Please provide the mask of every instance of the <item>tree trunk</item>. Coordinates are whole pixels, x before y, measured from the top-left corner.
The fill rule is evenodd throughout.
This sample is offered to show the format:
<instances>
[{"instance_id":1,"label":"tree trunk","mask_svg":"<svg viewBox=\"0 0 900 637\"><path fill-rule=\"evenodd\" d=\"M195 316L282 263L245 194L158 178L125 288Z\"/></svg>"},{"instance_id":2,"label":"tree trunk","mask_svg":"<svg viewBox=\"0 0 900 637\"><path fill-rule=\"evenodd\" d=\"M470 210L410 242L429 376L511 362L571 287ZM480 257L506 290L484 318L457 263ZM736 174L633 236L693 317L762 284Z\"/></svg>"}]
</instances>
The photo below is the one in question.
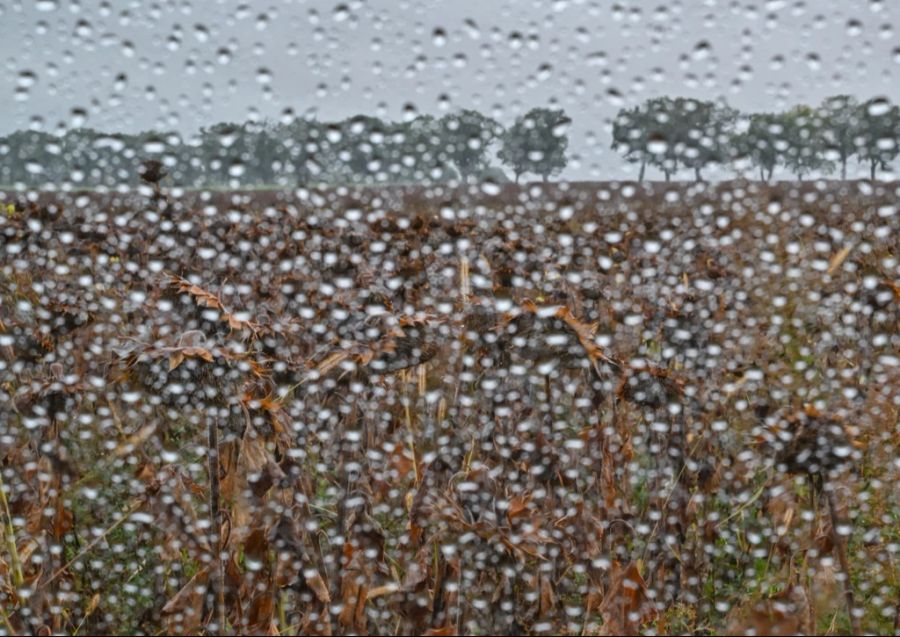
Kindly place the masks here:
<instances>
[{"instance_id":1,"label":"tree trunk","mask_svg":"<svg viewBox=\"0 0 900 637\"><path fill-rule=\"evenodd\" d=\"M846 179L847 158L845 155L843 158L842 156L841 175L841 179L845 181Z\"/></svg>"},{"instance_id":2,"label":"tree trunk","mask_svg":"<svg viewBox=\"0 0 900 637\"><path fill-rule=\"evenodd\" d=\"M670 173L668 170L664 170L665 176L665 181L668 182L670 181Z\"/></svg>"},{"instance_id":3,"label":"tree trunk","mask_svg":"<svg viewBox=\"0 0 900 637\"><path fill-rule=\"evenodd\" d=\"M640 165L638 180L641 183L644 179L646 165L646 161L642 161Z\"/></svg>"},{"instance_id":4,"label":"tree trunk","mask_svg":"<svg viewBox=\"0 0 900 637\"><path fill-rule=\"evenodd\" d=\"M765 182L767 182L763 166L759 166L760 181Z\"/></svg>"},{"instance_id":5,"label":"tree trunk","mask_svg":"<svg viewBox=\"0 0 900 637\"><path fill-rule=\"evenodd\" d=\"M545 183L547 183L549 179L549 174L545 174L542 174L542 181Z\"/></svg>"},{"instance_id":6,"label":"tree trunk","mask_svg":"<svg viewBox=\"0 0 900 637\"><path fill-rule=\"evenodd\" d=\"M870 176L872 181L874 181L876 177L877 164L877 160L870 160Z\"/></svg>"},{"instance_id":7,"label":"tree trunk","mask_svg":"<svg viewBox=\"0 0 900 637\"><path fill-rule=\"evenodd\" d=\"M766 179L767 184L770 180L771 182L774 171L774 166L770 167L769 167Z\"/></svg>"},{"instance_id":8,"label":"tree trunk","mask_svg":"<svg viewBox=\"0 0 900 637\"><path fill-rule=\"evenodd\" d=\"M695 174L695 181L699 182L702 181L701 169L700 167L696 167L694 168Z\"/></svg>"},{"instance_id":9,"label":"tree trunk","mask_svg":"<svg viewBox=\"0 0 900 637\"><path fill-rule=\"evenodd\" d=\"M517 171L515 173L515 183L518 184L519 184L521 173Z\"/></svg>"}]
</instances>

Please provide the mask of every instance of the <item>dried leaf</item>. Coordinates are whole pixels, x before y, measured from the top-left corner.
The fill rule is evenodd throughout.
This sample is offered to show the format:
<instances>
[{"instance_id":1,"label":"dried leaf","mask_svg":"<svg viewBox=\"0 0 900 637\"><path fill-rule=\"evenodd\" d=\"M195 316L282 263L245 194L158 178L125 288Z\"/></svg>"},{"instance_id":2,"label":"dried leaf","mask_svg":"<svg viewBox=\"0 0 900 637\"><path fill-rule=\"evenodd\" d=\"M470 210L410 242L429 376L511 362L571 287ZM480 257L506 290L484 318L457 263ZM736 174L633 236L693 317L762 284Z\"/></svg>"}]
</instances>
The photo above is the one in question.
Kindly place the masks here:
<instances>
[{"instance_id":1,"label":"dried leaf","mask_svg":"<svg viewBox=\"0 0 900 637\"><path fill-rule=\"evenodd\" d=\"M318 571L314 569L309 569L304 571L304 579L306 583L314 593L319 601L323 603L331 603L331 596L324 580Z\"/></svg>"},{"instance_id":2,"label":"dried leaf","mask_svg":"<svg viewBox=\"0 0 900 637\"><path fill-rule=\"evenodd\" d=\"M455 635L459 634L459 633L455 625L450 624L442 627L430 628L423 633L426 636L442 637L445 636Z\"/></svg>"},{"instance_id":3,"label":"dried leaf","mask_svg":"<svg viewBox=\"0 0 900 637\"><path fill-rule=\"evenodd\" d=\"M540 574L540 592L539 615L544 616L550 613L556 607L557 599L550 578L545 574Z\"/></svg>"},{"instance_id":4,"label":"dried leaf","mask_svg":"<svg viewBox=\"0 0 900 637\"><path fill-rule=\"evenodd\" d=\"M183 362L185 358L185 354L181 351L176 351L171 354L169 358L169 371L173 371Z\"/></svg>"},{"instance_id":5,"label":"dried leaf","mask_svg":"<svg viewBox=\"0 0 900 637\"><path fill-rule=\"evenodd\" d=\"M834 255L830 262L826 273L830 276L834 274L843 263L852 250L853 246L851 245L847 245Z\"/></svg>"},{"instance_id":6,"label":"dried leaf","mask_svg":"<svg viewBox=\"0 0 900 637\"><path fill-rule=\"evenodd\" d=\"M197 572L185 586L162 607L161 614L166 618L168 634L179 635L195 635L200 633L204 621L202 616L204 599L208 584L210 566L207 566Z\"/></svg>"},{"instance_id":7,"label":"dried leaf","mask_svg":"<svg viewBox=\"0 0 900 637\"><path fill-rule=\"evenodd\" d=\"M657 614L652 602L648 595L647 586L639 571L636 563L631 562L614 576L613 581L600 608L604 622L603 626L604 634L633 635L639 634L641 627L656 618Z\"/></svg>"},{"instance_id":8,"label":"dried leaf","mask_svg":"<svg viewBox=\"0 0 900 637\"><path fill-rule=\"evenodd\" d=\"M514 518L524 513L532 499L533 495L529 493L527 494L517 495L510 500L509 507L507 511L507 516L510 521Z\"/></svg>"}]
</instances>

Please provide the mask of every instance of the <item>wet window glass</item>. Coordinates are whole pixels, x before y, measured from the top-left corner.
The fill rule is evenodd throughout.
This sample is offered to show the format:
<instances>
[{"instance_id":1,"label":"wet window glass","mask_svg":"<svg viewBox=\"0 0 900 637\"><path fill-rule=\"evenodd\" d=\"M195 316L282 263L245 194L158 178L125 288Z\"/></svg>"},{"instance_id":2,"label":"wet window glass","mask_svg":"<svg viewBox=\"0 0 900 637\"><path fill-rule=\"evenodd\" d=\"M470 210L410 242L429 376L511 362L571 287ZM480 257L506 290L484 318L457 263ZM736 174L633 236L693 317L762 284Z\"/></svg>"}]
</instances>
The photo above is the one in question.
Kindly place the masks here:
<instances>
[{"instance_id":1,"label":"wet window glass","mask_svg":"<svg viewBox=\"0 0 900 637\"><path fill-rule=\"evenodd\" d=\"M0 634L877 634L900 635L900 180L900 5L894 0L618 0L155 0L0 0Z\"/></svg>"}]
</instances>

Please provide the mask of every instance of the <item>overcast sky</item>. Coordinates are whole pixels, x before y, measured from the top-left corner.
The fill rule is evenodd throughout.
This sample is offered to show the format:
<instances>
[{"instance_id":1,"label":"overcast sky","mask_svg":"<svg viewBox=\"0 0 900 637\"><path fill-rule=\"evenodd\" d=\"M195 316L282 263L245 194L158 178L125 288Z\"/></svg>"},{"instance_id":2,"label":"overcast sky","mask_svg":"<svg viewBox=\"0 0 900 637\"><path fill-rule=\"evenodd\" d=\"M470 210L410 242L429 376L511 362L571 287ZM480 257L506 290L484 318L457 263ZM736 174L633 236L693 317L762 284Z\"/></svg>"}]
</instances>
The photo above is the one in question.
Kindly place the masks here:
<instances>
[{"instance_id":1,"label":"overcast sky","mask_svg":"<svg viewBox=\"0 0 900 637\"><path fill-rule=\"evenodd\" d=\"M572 116L568 178L618 178L635 174L610 149L609 122L619 108L660 94L722 99L743 110L773 110L801 102L816 103L829 94L848 93L863 99L880 94L900 103L899 0L694 0L690 1L440 0L192 0L124 1L0 0L0 134L41 121L45 131L74 123L117 132L159 128L189 132L218 121L281 116L286 110L330 120L364 112L398 119L411 112L441 114L443 109L477 108L507 123L532 106L558 104Z\"/></svg>"}]
</instances>

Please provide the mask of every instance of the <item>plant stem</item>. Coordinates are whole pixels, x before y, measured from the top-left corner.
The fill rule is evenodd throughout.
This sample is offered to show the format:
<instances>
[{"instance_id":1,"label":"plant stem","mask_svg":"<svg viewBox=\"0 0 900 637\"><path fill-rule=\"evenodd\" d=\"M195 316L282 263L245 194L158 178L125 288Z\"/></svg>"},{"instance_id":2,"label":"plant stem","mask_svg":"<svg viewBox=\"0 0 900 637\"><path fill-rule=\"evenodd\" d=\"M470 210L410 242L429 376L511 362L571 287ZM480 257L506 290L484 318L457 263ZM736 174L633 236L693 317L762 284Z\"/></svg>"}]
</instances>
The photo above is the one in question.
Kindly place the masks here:
<instances>
[{"instance_id":1,"label":"plant stem","mask_svg":"<svg viewBox=\"0 0 900 637\"><path fill-rule=\"evenodd\" d=\"M17 549L14 526L13 526L5 491L5 485L2 478L2 472L0 472L0 502L2 505L5 518L5 537L10 557L13 576L13 582L16 589L22 586L24 579L20 558Z\"/></svg>"},{"instance_id":2,"label":"plant stem","mask_svg":"<svg viewBox=\"0 0 900 637\"><path fill-rule=\"evenodd\" d=\"M207 420L208 430L208 469L210 484L209 504L210 508L210 518L212 534L210 546L214 553L215 591L215 598L214 607L218 634L225 634L226 627L225 618L225 603L224 599L225 585L224 563L222 559L220 508L219 459L217 419L210 416Z\"/></svg>"},{"instance_id":3,"label":"plant stem","mask_svg":"<svg viewBox=\"0 0 900 637\"><path fill-rule=\"evenodd\" d=\"M859 619L854 612L855 607L853 586L851 579L851 573L845 545L837 529L839 522L834 494L832 489L824 489L826 495L831 523L832 537L838 556L843 578L843 582L852 634L857 635L862 634Z\"/></svg>"},{"instance_id":4,"label":"plant stem","mask_svg":"<svg viewBox=\"0 0 900 637\"><path fill-rule=\"evenodd\" d=\"M63 573L78 560L104 539L112 532L128 520L130 517L144 502L144 498L139 498L123 513L121 518L114 523L82 549L71 559L66 564L56 571L46 580L40 586L45 586L53 581Z\"/></svg>"}]
</instances>

